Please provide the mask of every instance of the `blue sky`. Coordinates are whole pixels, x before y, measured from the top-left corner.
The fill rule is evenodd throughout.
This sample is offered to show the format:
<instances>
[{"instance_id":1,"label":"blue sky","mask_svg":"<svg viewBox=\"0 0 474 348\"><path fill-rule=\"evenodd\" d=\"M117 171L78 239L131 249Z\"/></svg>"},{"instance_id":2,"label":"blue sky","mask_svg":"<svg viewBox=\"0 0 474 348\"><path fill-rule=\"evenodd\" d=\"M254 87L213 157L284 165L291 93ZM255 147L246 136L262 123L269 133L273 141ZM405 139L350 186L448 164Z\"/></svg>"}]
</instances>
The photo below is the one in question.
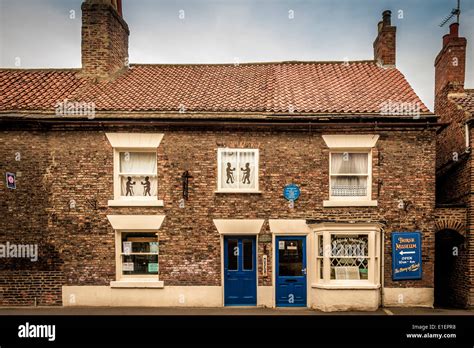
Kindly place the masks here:
<instances>
[{"instance_id":1,"label":"blue sky","mask_svg":"<svg viewBox=\"0 0 474 348\"><path fill-rule=\"evenodd\" d=\"M397 66L406 77L422 100L432 109L434 76L433 60L441 47L442 36L448 31L448 27L440 28L439 24L456 4L454 0L225 0L123 0L124 17L131 29L129 55L131 63L208 63L301 60L317 61L364 60L373 58L372 44L376 36L376 27L383 10L392 9L392 24L397 25ZM81 25L80 0L0 0L0 67L13 67L19 63L22 68L80 67L80 29ZM460 33L468 39L466 87L474 88L474 0L462 0L462 9Z\"/></svg>"}]
</instances>

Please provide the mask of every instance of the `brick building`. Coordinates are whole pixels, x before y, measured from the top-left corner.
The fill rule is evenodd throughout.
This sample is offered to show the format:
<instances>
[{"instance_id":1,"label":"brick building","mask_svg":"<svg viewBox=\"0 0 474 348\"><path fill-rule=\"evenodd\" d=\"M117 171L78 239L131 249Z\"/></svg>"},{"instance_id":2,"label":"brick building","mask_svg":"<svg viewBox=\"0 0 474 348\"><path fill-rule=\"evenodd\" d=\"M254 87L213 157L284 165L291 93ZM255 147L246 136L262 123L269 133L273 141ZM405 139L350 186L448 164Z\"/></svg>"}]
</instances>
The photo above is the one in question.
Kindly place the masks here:
<instances>
[{"instance_id":1,"label":"brick building","mask_svg":"<svg viewBox=\"0 0 474 348\"><path fill-rule=\"evenodd\" d=\"M440 122L449 124L438 135L437 156L437 196L436 257L437 263L435 279L436 303L440 305L467 307L474 305L474 242L472 238L473 224L473 219L474 165L471 156L473 133L471 124L474 111L474 90L464 89L467 39L459 36L459 23L453 23L450 27L450 32L443 37L442 48L435 60L435 112L440 118Z\"/></svg>"},{"instance_id":2,"label":"brick building","mask_svg":"<svg viewBox=\"0 0 474 348\"><path fill-rule=\"evenodd\" d=\"M444 212L435 209L435 163L441 163L436 153L437 117L426 108L396 66L396 27L391 25L390 11L384 12L374 44L374 60L347 62L295 62L200 65L158 65L128 64L128 27L122 16L120 1L88 0L82 4L82 69L0 69L1 168L16 177L15 190L1 182L0 212L5 218L0 231L0 245L38 245L38 260L11 257L0 260L0 305L212 306L237 305L278 306L305 306L328 311L349 309L372 310L384 306L432 306L434 301L435 232ZM392 269L392 236L393 232L421 233L421 277L396 281Z\"/></svg>"}]
</instances>

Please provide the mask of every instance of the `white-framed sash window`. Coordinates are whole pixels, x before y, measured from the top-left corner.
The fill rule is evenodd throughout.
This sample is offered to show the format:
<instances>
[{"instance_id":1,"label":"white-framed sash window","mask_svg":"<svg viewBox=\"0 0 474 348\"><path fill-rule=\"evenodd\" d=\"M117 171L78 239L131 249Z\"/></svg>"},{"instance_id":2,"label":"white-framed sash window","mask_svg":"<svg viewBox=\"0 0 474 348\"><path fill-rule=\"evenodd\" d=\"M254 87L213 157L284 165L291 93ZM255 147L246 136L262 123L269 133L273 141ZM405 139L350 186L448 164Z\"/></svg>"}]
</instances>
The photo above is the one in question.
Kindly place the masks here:
<instances>
[{"instance_id":1,"label":"white-framed sash window","mask_svg":"<svg viewBox=\"0 0 474 348\"><path fill-rule=\"evenodd\" d=\"M120 199L141 200L148 200L157 199L157 155L156 151L150 150L128 151L118 150L119 171L117 179L120 185Z\"/></svg>"},{"instance_id":2,"label":"white-framed sash window","mask_svg":"<svg viewBox=\"0 0 474 348\"><path fill-rule=\"evenodd\" d=\"M148 133L105 133L113 148L114 168L113 182L114 192L114 199L108 201L108 206L162 206L164 202L158 199L158 147L164 134Z\"/></svg>"},{"instance_id":3,"label":"white-framed sash window","mask_svg":"<svg viewBox=\"0 0 474 348\"><path fill-rule=\"evenodd\" d=\"M351 151L330 151L330 200L370 200L371 194L371 178L372 174L371 157L371 151Z\"/></svg>"},{"instance_id":4,"label":"white-framed sash window","mask_svg":"<svg viewBox=\"0 0 474 348\"><path fill-rule=\"evenodd\" d=\"M112 288L163 288L163 281L159 281L159 230L165 218L165 215L106 215L115 232L115 247L116 279L110 283Z\"/></svg>"},{"instance_id":5,"label":"white-framed sash window","mask_svg":"<svg viewBox=\"0 0 474 348\"><path fill-rule=\"evenodd\" d=\"M356 206L377 206L377 201L372 199L372 181L373 176L372 167L372 151L379 137L378 135L323 135L324 140L329 149L329 185L328 200L323 201L323 207Z\"/></svg>"}]
</instances>

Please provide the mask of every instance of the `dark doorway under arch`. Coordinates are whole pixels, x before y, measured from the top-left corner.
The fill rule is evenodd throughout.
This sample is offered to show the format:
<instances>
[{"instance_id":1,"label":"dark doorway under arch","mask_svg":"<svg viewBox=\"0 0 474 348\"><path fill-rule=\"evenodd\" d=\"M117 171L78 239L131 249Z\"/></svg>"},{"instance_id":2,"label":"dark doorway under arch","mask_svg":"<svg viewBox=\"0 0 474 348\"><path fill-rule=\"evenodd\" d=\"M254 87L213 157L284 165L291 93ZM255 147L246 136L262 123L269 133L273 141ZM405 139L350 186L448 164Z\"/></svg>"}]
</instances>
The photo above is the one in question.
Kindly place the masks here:
<instances>
[{"instance_id":1,"label":"dark doorway under arch","mask_svg":"<svg viewBox=\"0 0 474 348\"><path fill-rule=\"evenodd\" d=\"M463 281L466 273L465 264L462 260L462 245L464 241L464 237L456 231L445 229L436 233L435 238L435 256L434 279L434 294L436 307L465 307L465 295L463 292Z\"/></svg>"}]
</instances>

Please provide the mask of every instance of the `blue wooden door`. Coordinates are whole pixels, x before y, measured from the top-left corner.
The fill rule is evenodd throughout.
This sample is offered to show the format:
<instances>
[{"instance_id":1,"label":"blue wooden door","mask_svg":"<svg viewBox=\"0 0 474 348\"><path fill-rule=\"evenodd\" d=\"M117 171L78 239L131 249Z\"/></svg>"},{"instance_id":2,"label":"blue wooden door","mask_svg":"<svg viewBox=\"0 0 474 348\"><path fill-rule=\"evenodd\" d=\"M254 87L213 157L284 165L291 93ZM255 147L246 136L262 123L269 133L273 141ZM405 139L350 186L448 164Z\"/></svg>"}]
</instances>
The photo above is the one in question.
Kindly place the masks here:
<instances>
[{"instance_id":1,"label":"blue wooden door","mask_svg":"<svg viewBox=\"0 0 474 348\"><path fill-rule=\"evenodd\" d=\"M257 301L256 256L256 241L255 237L239 237L229 236L224 238L224 302L226 306L237 306L242 305L247 306L252 305L256 305Z\"/></svg>"},{"instance_id":2,"label":"blue wooden door","mask_svg":"<svg viewBox=\"0 0 474 348\"><path fill-rule=\"evenodd\" d=\"M306 269L306 237L299 236L293 237L288 237L276 237L276 257L275 261L276 269L276 305L280 307L306 307L307 284Z\"/></svg>"}]
</instances>

